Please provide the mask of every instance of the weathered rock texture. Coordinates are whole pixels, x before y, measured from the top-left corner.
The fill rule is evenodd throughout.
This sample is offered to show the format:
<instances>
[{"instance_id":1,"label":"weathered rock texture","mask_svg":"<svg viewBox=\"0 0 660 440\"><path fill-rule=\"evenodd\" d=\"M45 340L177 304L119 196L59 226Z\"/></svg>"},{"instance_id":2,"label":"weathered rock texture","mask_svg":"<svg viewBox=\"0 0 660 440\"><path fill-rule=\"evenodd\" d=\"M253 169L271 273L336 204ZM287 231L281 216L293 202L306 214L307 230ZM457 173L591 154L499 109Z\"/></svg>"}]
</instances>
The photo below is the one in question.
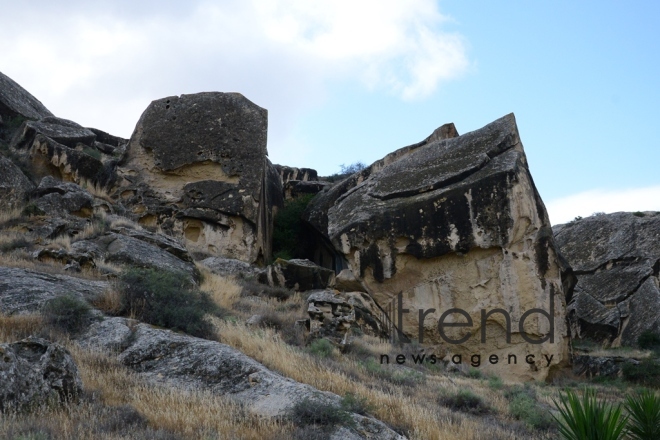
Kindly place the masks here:
<instances>
[{"instance_id":1,"label":"weathered rock texture","mask_svg":"<svg viewBox=\"0 0 660 440\"><path fill-rule=\"evenodd\" d=\"M82 391L82 383L75 363L69 352L61 346L39 338L30 338L10 344L0 344L0 411L11 409L21 410L34 408L42 405L70 401L76 398Z\"/></svg>"},{"instance_id":2,"label":"weathered rock texture","mask_svg":"<svg viewBox=\"0 0 660 440\"><path fill-rule=\"evenodd\" d=\"M577 338L587 338L609 345L636 345L638 336L646 330L660 333L660 292L659 283L660 261L660 213L655 212L639 213L620 213L597 215L554 227L555 239L563 256L568 260L578 278L574 293L568 305L568 313L572 337Z\"/></svg>"},{"instance_id":3,"label":"weathered rock texture","mask_svg":"<svg viewBox=\"0 0 660 440\"><path fill-rule=\"evenodd\" d=\"M454 340L472 334L467 341L447 346L450 354L499 356L499 364L484 367L504 377L545 379L552 369L566 364L568 359L568 338L565 317L565 295L571 284L557 255L546 210L531 178L513 114L509 114L479 130L458 137L452 123L441 127L423 142L401 149L341 182L313 199L304 217L332 245L317 250L317 261L338 270L348 266L364 283L372 297L384 308L397 303L396 295L402 292L402 306L410 312L403 314L402 331L417 340L419 325L419 309L432 310L422 324L424 342L442 343L437 324L443 312L453 308L465 309L473 321L472 327L446 328L447 336ZM486 318L486 343L481 343L481 312L503 308L511 317L511 343L506 342L506 322L503 313L493 313ZM552 314L552 321L537 313L526 319L523 335L517 325L524 312L537 308ZM445 321L464 323L466 318L453 313ZM517 355L517 363L509 365L505 360L509 354ZM526 341L522 336L546 341L535 345ZM526 355L535 355L531 365L525 362ZM543 356L553 357L549 368Z\"/></svg>"},{"instance_id":4,"label":"weathered rock texture","mask_svg":"<svg viewBox=\"0 0 660 440\"><path fill-rule=\"evenodd\" d=\"M4 209L10 210L13 208L21 206L34 188L33 184L15 164L4 156L0 155L0 205Z\"/></svg>"},{"instance_id":5,"label":"weathered rock texture","mask_svg":"<svg viewBox=\"0 0 660 440\"><path fill-rule=\"evenodd\" d=\"M37 99L9 77L0 72L0 117L3 121L8 122L14 118L29 119L35 120L54 115Z\"/></svg>"},{"instance_id":6,"label":"weathered rock texture","mask_svg":"<svg viewBox=\"0 0 660 440\"><path fill-rule=\"evenodd\" d=\"M274 287L284 287L298 291L306 291L316 289L323 289L334 284L335 276L333 271L319 266L308 260L302 259L295 259L287 260L277 259L273 264L268 266L264 272L260 275L260 281Z\"/></svg>"},{"instance_id":7,"label":"weathered rock texture","mask_svg":"<svg viewBox=\"0 0 660 440\"><path fill-rule=\"evenodd\" d=\"M0 267L0 314L10 315L14 314L39 312L46 302L57 297L72 295L89 301L97 299L109 286L107 282L86 280L62 275L47 274L25 269Z\"/></svg>"},{"instance_id":8,"label":"weathered rock texture","mask_svg":"<svg viewBox=\"0 0 660 440\"><path fill-rule=\"evenodd\" d=\"M124 201L140 219L140 223L149 226L161 225L166 231L182 235L191 251L237 259L251 263L267 260L270 256L273 213L273 206L281 206L282 192L279 177L267 158L266 141L267 111L257 106L238 93L213 93L167 97L153 102L142 115L130 140L126 160L119 171L123 179L120 195Z\"/></svg>"},{"instance_id":9,"label":"weathered rock texture","mask_svg":"<svg viewBox=\"0 0 660 440\"><path fill-rule=\"evenodd\" d=\"M266 417L277 417L285 415L294 404L306 398L337 404L341 399L335 394L320 391L308 385L291 380L271 371L253 359L224 344L153 328L145 324L133 325L134 330L130 330L128 321L121 318L112 318L92 326L86 335L80 338L82 344L121 352L118 359L126 366L136 371L149 380L161 384L189 389L200 389L225 396L244 404L247 410ZM372 418L351 414L356 423L355 429L343 428L334 428L331 439L404 439L381 422Z\"/></svg>"}]
</instances>

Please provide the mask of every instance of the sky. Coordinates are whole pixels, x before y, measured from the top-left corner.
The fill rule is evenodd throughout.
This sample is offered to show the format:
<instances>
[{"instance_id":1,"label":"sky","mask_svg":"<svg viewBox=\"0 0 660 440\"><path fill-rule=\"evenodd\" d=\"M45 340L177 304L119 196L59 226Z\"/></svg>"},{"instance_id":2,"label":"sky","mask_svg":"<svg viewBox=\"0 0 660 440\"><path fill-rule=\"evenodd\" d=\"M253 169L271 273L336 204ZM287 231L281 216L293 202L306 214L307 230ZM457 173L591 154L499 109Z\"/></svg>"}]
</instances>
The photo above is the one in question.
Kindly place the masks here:
<instances>
[{"instance_id":1,"label":"sky","mask_svg":"<svg viewBox=\"0 0 660 440\"><path fill-rule=\"evenodd\" d=\"M369 164L396 149L420 141L445 122L454 122L461 135L514 111L534 181L554 225L599 212L660 210L660 201L660 1L519 1L479 2L471 0L340 0L104 1L0 1L0 69L33 94L56 115L128 138L148 103L162 97L207 91L238 92L269 111L268 151L272 163L317 169L321 176L338 172L341 165L359 161Z\"/></svg>"}]
</instances>

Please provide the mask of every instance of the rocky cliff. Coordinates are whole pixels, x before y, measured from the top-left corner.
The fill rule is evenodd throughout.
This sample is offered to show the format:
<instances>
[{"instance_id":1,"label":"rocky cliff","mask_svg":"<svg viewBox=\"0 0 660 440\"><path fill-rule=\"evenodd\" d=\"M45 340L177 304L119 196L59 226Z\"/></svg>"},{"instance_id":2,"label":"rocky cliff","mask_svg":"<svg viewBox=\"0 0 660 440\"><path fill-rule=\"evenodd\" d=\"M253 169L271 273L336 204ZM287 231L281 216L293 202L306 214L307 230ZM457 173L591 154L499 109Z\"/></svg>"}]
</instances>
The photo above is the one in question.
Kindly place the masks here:
<instances>
[{"instance_id":1,"label":"rocky cliff","mask_svg":"<svg viewBox=\"0 0 660 440\"><path fill-rule=\"evenodd\" d=\"M391 319L408 337L441 344L450 360L455 353L467 357L477 354L485 358L495 354L501 361L488 367L506 377L546 378L553 368L560 367L568 363L568 337L565 318L565 296L572 286L568 269L558 256L546 210L530 175L514 116L510 114L476 131L458 136L452 124L441 127L423 142L401 149L323 193L313 200L305 214L307 220L332 247L318 250L319 262L336 267L348 266L364 283L368 291L381 307L391 310L407 310L400 323L396 312ZM438 324L442 319L457 326L470 322L466 329L447 331L451 338L440 335ZM549 316L538 314L525 320L523 330L517 325L531 309L541 309ZM458 308L466 312L462 317L442 315L446 311ZM507 361L514 354L519 363Z\"/></svg>"},{"instance_id":2,"label":"rocky cliff","mask_svg":"<svg viewBox=\"0 0 660 440\"><path fill-rule=\"evenodd\" d=\"M621 212L612 214L600 214L553 227L555 238L561 252L573 268L578 280L574 294L568 298L568 314L572 336L577 339L583 338L614 346L634 346L644 330L660 334L660 319L657 312L660 308L659 272L660 268L660 212L641 212L631 213Z\"/></svg>"}]
</instances>

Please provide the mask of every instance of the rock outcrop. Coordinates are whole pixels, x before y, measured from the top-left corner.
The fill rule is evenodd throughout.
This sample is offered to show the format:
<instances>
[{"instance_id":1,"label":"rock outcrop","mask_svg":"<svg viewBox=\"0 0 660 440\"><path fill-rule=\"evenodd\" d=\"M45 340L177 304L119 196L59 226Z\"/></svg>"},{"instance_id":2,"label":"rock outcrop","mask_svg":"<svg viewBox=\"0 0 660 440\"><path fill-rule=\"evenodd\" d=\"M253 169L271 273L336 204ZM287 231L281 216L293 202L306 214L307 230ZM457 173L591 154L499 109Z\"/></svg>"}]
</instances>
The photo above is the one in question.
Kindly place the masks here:
<instances>
[{"instance_id":1,"label":"rock outcrop","mask_svg":"<svg viewBox=\"0 0 660 440\"><path fill-rule=\"evenodd\" d=\"M71 401L78 397L82 391L82 384L76 364L68 351L60 345L38 338L30 338L10 344L0 344L0 411L9 410L22 410L33 409L40 406Z\"/></svg>"},{"instance_id":2,"label":"rock outcrop","mask_svg":"<svg viewBox=\"0 0 660 440\"><path fill-rule=\"evenodd\" d=\"M268 266L264 272L260 275L260 281L265 284L275 287L284 287L298 291L307 291L315 289L322 289L334 285L335 275L334 271L319 266L308 260L302 259L293 259L289 260L277 259L273 264Z\"/></svg>"},{"instance_id":3,"label":"rock outcrop","mask_svg":"<svg viewBox=\"0 0 660 440\"><path fill-rule=\"evenodd\" d=\"M565 317L565 297L571 286L569 273L557 254L546 210L531 178L513 113L475 131L458 137L453 124L442 126L423 142L396 151L317 196L306 210L305 219L332 245L316 251L321 263L336 270L348 267L365 285L369 293L382 308L403 311L400 325L395 312L392 320L406 336L446 345L450 354L498 356L499 363L485 366L503 377L546 379L553 369L565 365L568 360L568 338ZM441 318L455 327L446 326L442 335L437 326ZM524 316L522 332L518 326ZM484 330L485 344L480 341ZM530 310L539 308L544 314Z\"/></svg>"},{"instance_id":4,"label":"rock outcrop","mask_svg":"<svg viewBox=\"0 0 660 440\"><path fill-rule=\"evenodd\" d=\"M8 210L21 206L26 200L34 188L34 185L15 164L4 156L0 155L0 206Z\"/></svg>"},{"instance_id":5,"label":"rock outcrop","mask_svg":"<svg viewBox=\"0 0 660 440\"><path fill-rule=\"evenodd\" d=\"M54 115L41 103L41 102L10 78L0 72L0 119L7 123L15 119L15 118L36 120Z\"/></svg>"},{"instance_id":6,"label":"rock outcrop","mask_svg":"<svg viewBox=\"0 0 660 440\"><path fill-rule=\"evenodd\" d=\"M124 202L140 220L141 225L160 226L169 233L184 236L188 250L204 254L237 259L251 263L266 261L270 258L273 210L282 203L282 190L277 174L267 157L266 142L267 112L237 93L201 93L164 98L153 102L142 115L130 140L125 161L119 170L123 180L119 193Z\"/></svg>"},{"instance_id":7,"label":"rock outcrop","mask_svg":"<svg viewBox=\"0 0 660 440\"><path fill-rule=\"evenodd\" d=\"M39 312L46 302L57 297L72 295L78 298L90 301L97 299L109 286L108 282L87 280L63 275L48 274L26 269L0 267L0 314L10 315L15 314Z\"/></svg>"},{"instance_id":8,"label":"rock outcrop","mask_svg":"<svg viewBox=\"0 0 660 440\"><path fill-rule=\"evenodd\" d=\"M611 346L635 345L642 332L649 331L660 333L660 276L660 212L632 213L619 212L612 214L600 214L553 227L555 239L563 256L568 260L578 279L573 295L568 304L568 315L573 338L586 338Z\"/></svg>"},{"instance_id":9,"label":"rock outcrop","mask_svg":"<svg viewBox=\"0 0 660 440\"><path fill-rule=\"evenodd\" d=\"M227 345L159 329L143 324L134 325L121 318L112 318L93 325L81 339L82 345L101 347L107 350L120 350L119 361L152 382L188 389L201 389L228 397L243 404L251 412L267 417L282 417L295 403L307 398L339 405L340 397L332 393L320 391L308 385L291 380L271 371L258 362ZM356 414L350 414L356 424L354 429L342 427L334 428L331 439L368 439L372 438L397 440L405 439L378 420ZM134 329L130 330L129 323Z\"/></svg>"}]
</instances>

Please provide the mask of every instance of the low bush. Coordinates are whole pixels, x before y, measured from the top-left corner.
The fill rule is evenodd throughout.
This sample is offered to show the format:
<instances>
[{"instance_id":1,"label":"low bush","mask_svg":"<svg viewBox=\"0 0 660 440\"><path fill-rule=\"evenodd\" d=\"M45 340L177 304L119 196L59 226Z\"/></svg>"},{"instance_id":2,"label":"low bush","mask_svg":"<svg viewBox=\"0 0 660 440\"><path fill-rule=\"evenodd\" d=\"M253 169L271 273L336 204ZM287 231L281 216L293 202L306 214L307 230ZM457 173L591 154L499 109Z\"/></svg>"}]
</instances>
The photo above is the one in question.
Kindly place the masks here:
<instances>
[{"instance_id":1,"label":"low bush","mask_svg":"<svg viewBox=\"0 0 660 440\"><path fill-rule=\"evenodd\" d=\"M204 338L212 338L215 333L212 325L205 317L206 313L224 318L227 312L215 304L207 293L201 291L194 286L187 275L150 269L137 269L133 268L122 274L119 280L119 290L122 295L122 314L132 316L142 321L155 325L185 332L191 335Z\"/></svg>"},{"instance_id":2,"label":"low bush","mask_svg":"<svg viewBox=\"0 0 660 440\"><path fill-rule=\"evenodd\" d=\"M637 341L638 345L641 349L645 349L656 350L660 348L660 335L652 331L647 330L641 333Z\"/></svg>"},{"instance_id":3,"label":"low bush","mask_svg":"<svg viewBox=\"0 0 660 440\"><path fill-rule=\"evenodd\" d=\"M336 404L322 400L320 397L314 399L307 397L298 402L289 410L288 417L295 425L303 427L313 425L328 427L345 426L350 426L355 423L349 413Z\"/></svg>"},{"instance_id":4,"label":"low bush","mask_svg":"<svg viewBox=\"0 0 660 440\"><path fill-rule=\"evenodd\" d=\"M328 358L333 356L335 351L334 347L330 341L326 339L316 339L308 346L307 350L312 354L318 357L323 358Z\"/></svg>"},{"instance_id":5,"label":"low bush","mask_svg":"<svg viewBox=\"0 0 660 440\"><path fill-rule=\"evenodd\" d=\"M437 400L439 404L457 411L466 412L479 415L491 412L489 406L484 402L482 398L478 396L469 390L460 390L458 393L441 397Z\"/></svg>"},{"instance_id":6,"label":"low bush","mask_svg":"<svg viewBox=\"0 0 660 440\"><path fill-rule=\"evenodd\" d=\"M650 387L660 388L660 363L652 359L644 359L637 364L629 363L625 363L622 368L622 372L623 378L627 381Z\"/></svg>"},{"instance_id":7,"label":"low bush","mask_svg":"<svg viewBox=\"0 0 660 440\"><path fill-rule=\"evenodd\" d=\"M346 411L352 413L356 413L362 415L366 415L374 410L374 406L366 398L357 396L351 393L347 393L344 397L341 402L341 408Z\"/></svg>"},{"instance_id":8,"label":"low bush","mask_svg":"<svg viewBox=\"0 0 660 440\"><path fill-rule=\"evenodd\" d=\"M93 318L92 308L83 300L71 295L58 297L45 303L42 309L42 313L47 324L55 328L66 332L75 334L80 332L85 329Z\"/></svg>"},{"instance_id":9,"label":"low bush","mask_svg":"<svg viewBox=\"0 0 660 440\"><path fill-rule=\"evenodd\" d=\"M547 430L555 427L555 422L547 409L540 406L538 402L533 388L529 387L519 387L514 388L505 394L509 400L509 413L515 418L527 424L530 428L538 430Z\"/></svg>"},{"instance_id":10,"label":"low bush","mask_svg":"<svg viewBox=\"0 0 660 440\"><path fill-rule=\"evenodd\" d=\"M294 258L301 257L304 253L305 242L302 221L302 215L314 195L309 194L285 202L284 207L278 211L274 221L273 234L273 255L274 259L281 258L287 260Z\"/></svg>"}]
</instances>

